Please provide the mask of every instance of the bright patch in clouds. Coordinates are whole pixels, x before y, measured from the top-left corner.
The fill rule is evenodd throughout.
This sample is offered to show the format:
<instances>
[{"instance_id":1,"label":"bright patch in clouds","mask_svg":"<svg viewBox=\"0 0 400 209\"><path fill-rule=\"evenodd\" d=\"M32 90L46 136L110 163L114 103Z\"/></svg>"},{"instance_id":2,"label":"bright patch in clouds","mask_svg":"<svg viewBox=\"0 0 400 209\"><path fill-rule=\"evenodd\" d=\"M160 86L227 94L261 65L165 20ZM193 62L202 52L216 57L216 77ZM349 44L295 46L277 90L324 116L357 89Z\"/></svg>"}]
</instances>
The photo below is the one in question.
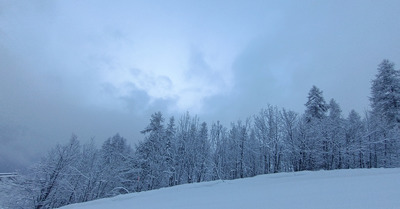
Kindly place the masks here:
<instances>
[{"instance_id":1,"label":"bright patch in clouds","mask_svg":"<svg viewBox=\"0 0 400 209\"><path fill-rule=\"evenodd\" d=\"M117 90L115 93L117 97L129 97L133 90L138 90L145 91L150 98L149 104L158 99L173 100L176 102L174 107L168 107L173 110L183 111L188 110L201 111L204 99L220 94L228 92L232 86L232 75L231 66L236 54L231 52L219 50L211 42L203 41L202 47L191 44L190 37L178 36L171 40L161 40L157 41L145 39L141 40L137 38L129 44L124 46L110 54L112 62L102 66L103 78L103 82L112 84ZM225 44L220 40L220 46Z\"/></svg>"}]
</instances>

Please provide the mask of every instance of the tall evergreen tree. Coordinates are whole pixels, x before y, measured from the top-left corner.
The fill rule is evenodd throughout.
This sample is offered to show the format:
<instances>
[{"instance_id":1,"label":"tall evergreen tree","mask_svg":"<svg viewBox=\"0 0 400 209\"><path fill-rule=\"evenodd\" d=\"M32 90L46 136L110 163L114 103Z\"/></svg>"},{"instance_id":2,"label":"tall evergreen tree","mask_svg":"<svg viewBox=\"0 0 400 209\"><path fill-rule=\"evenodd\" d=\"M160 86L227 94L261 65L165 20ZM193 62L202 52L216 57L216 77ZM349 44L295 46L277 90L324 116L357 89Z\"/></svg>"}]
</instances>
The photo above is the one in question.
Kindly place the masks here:
<instances>
[{"instance_id":1,"label":"tall evergreen tree","mask_svg":"<svg viewBox=\"0 0 400 209\"><path fill-rule=\"evenodd\" d=\"M377 133L374 139L376 147L382 155L377 155L378 160L378 164L381 164L386 167L390 167L398 163L399 155L399 144L400 133L399 129L400 121L400 72L394 69L394 64L388 60L383 60L378 67L378 72L375 79L372 81L371 92L372 119L374 130Z\"/></svg>"},{"instance_id":2,"label":"tall evergreen tree","mask_svg":"<svg viewBox=\"0 0 400 209\"><path fill-rule=\"evenodd\" d=\"M165 136L164 119L161 112L156 112L151 116L150 123L141 133L146 135L144 141L139 144L136 151L137 164L139 164L139 168L140 172L138 178L139 187L138 185L136 190L149 190L159 188L167 185L170 177L168 172L163 172L167 170L166 165L167 154L165 149L168 141L165 140Z\"/></svg>"},{"instance_id":3,"label":"tall evergreen tree","mask_svg":"<svg viewBox=\"0 0 400 209\"><path fill-rule=\"evenodd\" d=\"M328 106L325 101L323 96L323 92L318 88L314 85L309 92L308 96L308 100L306 104L305 103L306 109L306 116L308 121L309 121L313 118L321 119L326 116L326 113L328 109Z\"/></svg>"},{"instance_id":4,"label":"tall evergreen tree","mask_svg":"<svg viewBox=\"0 0 400 209\"><path fill-rule=\"evenodd\" d=\"M302 125L301 137L302 137L301 141L305 144L301 145L306 148L304 155L307 159L303 159L303 168L310 169L318 169L327 168L327 156L326 156L328 145L326 123L326 113L329 107L326 103L321 90L314 85L309 92L308 96L308 100L306 104L305 103L306 108L304 116L305 121Z\"/></svg>"},{"instance_id":5,"label":"tall evergreen tree","mask_svg":"<svg viewBox=\"0 0 400 209\"><path fill-rule=\"evenodd\" d=\"M371 95L370 102L371 100L372 113L382 121L387 123L387 125L392 126L395 124L400 122L400 76L399 71L394 69L394 64L388 60L383 60L378 67L378 72L375 79L372 82L371 91Z\"/></svg>"}]
</instances>

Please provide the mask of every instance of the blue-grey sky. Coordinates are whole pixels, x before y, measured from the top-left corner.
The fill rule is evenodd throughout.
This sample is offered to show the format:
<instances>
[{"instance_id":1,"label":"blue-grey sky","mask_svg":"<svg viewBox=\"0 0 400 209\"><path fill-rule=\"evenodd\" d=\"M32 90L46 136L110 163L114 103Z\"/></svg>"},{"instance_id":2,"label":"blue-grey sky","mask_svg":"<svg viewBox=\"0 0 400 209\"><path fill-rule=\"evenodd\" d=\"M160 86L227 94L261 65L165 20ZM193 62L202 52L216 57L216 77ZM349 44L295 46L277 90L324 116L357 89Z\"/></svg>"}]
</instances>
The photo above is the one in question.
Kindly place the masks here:
<instances>
[{"instance_id":1,"label":"blue-grey sky","mask_svg":"<svg viewBox=\"0 0 400 209\"><path fill-rule=\"evenodd\" d=\"M253 115L268 104L303 112L307 94L312 85L318 86L324 93L325 99L335 98L346 114L353 108L361 113L369 107L370 82L374 77L377 65L386 58L400 65L400 1L394 0L374 1L370 0L348 1L240 1L186 1L182 0L128 1L71 0L67 1L41 0L0 0L0 172L26 165L56 144L67 141L73 132L84 141L94 136L99 143L118 132L133 144L143 137L138 133L147 123L151 114L156 111L161 111L167 116L178 116L187 111L198 116L207 122L221 120L224 124Z\"/></svg>"}]
</instances>

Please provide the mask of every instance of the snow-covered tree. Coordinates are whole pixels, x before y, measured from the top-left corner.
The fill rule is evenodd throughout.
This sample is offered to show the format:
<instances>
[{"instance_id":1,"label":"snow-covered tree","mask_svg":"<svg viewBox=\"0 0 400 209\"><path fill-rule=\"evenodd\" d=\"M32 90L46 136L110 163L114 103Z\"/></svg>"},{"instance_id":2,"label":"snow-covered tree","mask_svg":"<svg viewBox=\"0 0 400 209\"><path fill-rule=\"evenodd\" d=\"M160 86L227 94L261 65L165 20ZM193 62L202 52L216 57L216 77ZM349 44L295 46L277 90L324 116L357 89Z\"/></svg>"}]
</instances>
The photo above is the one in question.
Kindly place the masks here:
<instances>
[{"instance_id":1,"label":"snow-covered tree","mask_svg":"<svg viewBox=\"0 0 400 209\"><path fill-rule=\"evenodd\" d=\"M144 190L148 190L162 187L168 185L170 176L168 172L163 172L166 171L167 157L168 157L166 152L167 142L165 132L164 124L164 119L160 111L151 115L150 124L140 133L147 134L143 142L140 142L136 149L136 156L137 162L140 172L137 177L139 185L137 187L138 191Z\"/></svg>"},{"instance_id":2,"label":"snow-covered tree","mask_svg":"<svg viewBox=\"0 0 400 209\"><path fill-rule=\"evenodd\" d=\"M347 118L346 123L346 135L345 144L341 145L345 147L345 152L341 152L344 154L342 162L343 166L337 168L364 168L366 163L367 151L368 142L364 136L365 130L364 125L359 114L355 110L351 110Z\"/></svg>"},{"instance_id":3,"label":"snow-covered tree","mask_svg":"<svg viewBox=\"0 0 400 209\"><path fill-rule=\"evenodd\" d=\"M309 92L308 96L308 100L306 104L305 103L306 108L304 116L299 128L301 128L299 139L301 142L301 150L303 158L305 157L305 159L302 159L302 169L318 169L325 168L330 165L328 165L328 148L329 146L328 131L326 126L327 116L326 114L329 108L329 107L326 103L321 90L314 85Z\"/></svg>"},{"instance_id":4,"label":"snow-covered tree","mask_svg":"<svg viewBox=\"0 0 400 209\"><path fill-rule=\"evenodd\" d=\"M212 167L210 166L211 162L211 145L208 136L208 129L206 123L199 123L199 119L197 116L191 117L187 112L179 120L176 132L176 156L175 160L176 166L176 171L178 184L187 183L198 182L211 179Z\"/></svg>"},{"instance_id":5,"label":"snow-covered tree","mask_svg":"<svg viewBox=\"0 0 400 209\"><path fill-rule=\"evenodd\" d=\"M208 136L208 130L207 123L203 122L200 126L195 143L195 147L197 147L196 152L195 173L195 178L197 182L201 182L203 181L210 180L211 172L212 169L210 165L211 165L211 148Z\"/></svg>"},{"instance_id":6,"label":"snow-covered tree","mask_svg":"<svg viewBox=\"0 0 400 209\"><path fill-rule=\"evenodd\" d=\"M218 120L217 123L213 123L211 127L210 133L210 137L212 154L212 163L213 171L212 178L213 180L220 179L226 179L229 172L230 171L226 171L227 166L228 154L228 136L226 127L222 126L222 125Z\"/></svg>"},{"instance_id":7,"label":"snow-covered tree","mask_svg":"<svg viewBox=\"0 0 400 209\"><path fill-rule=\"evenodd\" d=\"M375 78L372 82L371 91L371 99L372 114L379 119L384 122L389 126L392 127L400 122L400 76L399 71L394 69L394 64L388 60L383 60L379 65L377 74Z\"/></svg>"},{"instance_id":8,"label":"snow-covered tree","mask_svg":"<svg viewBox=\"0 0 400 209\"><path fill-rule=\"evenodd\" d=\"M260 142L261 146L260 147L260 152L262 156L262 161L263 161L262 165L263 173L265 174L270 172L270 157L269 150L270 148L268 135L269 131L268 125L267 112L263 109L262 109L259 114L254 117L254 130L256 139Z\"/></svg>"},{"instance_id":9,"label":"snow-covered tree","mask_svg":"<svg viewBox=\"0 0 400 209\"><path fill-rule=\"evenodd\" d=\"M175 121L174 117L171 117L167 126L165 133L165 147L163 152L165 153L165 171L163 171L167 174L168 182L168 186L172 186L176 184L176 161L175 163L176 157L176 132Z\"/></svg>"},{"instance_id":10,"label":"snow-covered tree","mask_svg":"<svg viewBox=\"0 0 400 209\"><path fill-rule=\"evenodd\" d=\"M323 167L328 170L340 168L343 161L343 152L348 153L350 152L344 143L345 137L345 121L342 116L342 111L338 103L333 99L331 99L329 105L329 112L328 117L323 120L323 131L326 131L323 135L322 141L323 163Z\"/></svg>"},{"instance_id":11,"label":"snow-covered tree","mask_svg":"<svg viewBox=\"0 0 400 209\"><path fill-rule=\"evenodd\" d=\"M281 114L277 107L275 107L268 105L267 109L262 109L258 116L257 114L254 119L255 134L256 138L260 141L262 145L261 149L262 149L264 165L263 164L264 173L277 172L281 171L282 160L284 147L284 143L282 131L282 121Z\"/></svg>"},{"instance_id":12,"label":"snow-covered tree","mask_svg":"<svg viewBox=\"0 0 400 209\"><path fill-rule=\"evenodd\" d=\"M229 138L230 138L229 142L230 152L229 157L230 155L231 178L235 179L236 178L243 178L247 176L248 164L248 155L247 153L249 145L249 141L250 121L248 118L244 124L240 119L237 123L232 123L231 128L229 132Z\"/></svg>"},{"instance_id":13,"label":"snow-covered tree","mask_svg":"<svg viewBox=\"0 0 400 209\"><path fill-rule=\"evenodd\" d=\"M58 145L52 150L48 154L34 169L33 174L28 181L32 187L31 189L31 193L33 201L33 208L39 209L42 208L54 208L63 206L72 202L71 197L73 197L75 184L71 184L70 177L75 174L79 175L75 169L72 169L76 163L80 158L80 145L76 136L72 136L70 141L65 145Z\"/></svg>"},{"instance_id":14,"label":"snow-covered tree","mask_svg":"<svg viewBox=\"0 0 400 209\"><path fill-rule=\"evenodd\" d=\"M105 140L100 151L101 162L101 170L99 190L99 197L105 197L114 196L123 193L129 193L129 181L125 176L126 172L128 172L128 168L129 162L132 152L131 147L127 144L126 139L122 137L118 134Z\"/></svg>"},{"instance_id":15,"label":"snow-covered tree","mask_svg":"<svg viewBox=\"0 0 400 209\"><path fill-rule=\"evenodd\" d=\"M381 143L376 144L378 149L382 150L382 155L378 155L378 162L383 164L384 167L392 166L398 163L399 155L399 143L400 133L399 129L400 121L400 75L399 71L394 69L394 64L388 60L383 60L378 67L378 72L375 78L372 82L371 90L371 94L372 120L374 129L377 133L378 139L374 140Z\"/></svg>"},{"instance_id":16,"label":"snow-covered tree","mask_svg":"<svg viewBox=\"0 0 400 209\"><path fill-rule=\"evenodd\" d=\"M379 145L383 142L380 142L380 135L378 131L377 132L376 120L373 119L370 112L366 111L365 116L363 121L365 128L365 139L364 139L367 143L368 144L367 149L367 167L370 168L377 168L378 166L378 156L381 151L379 149Z\"/></svg>"},{"instance_id":17,"label":"snow-covered tree","mask_svg":"<svg viewBox=\"0 0 400 209\"><path fill-rule=\"evenodd\" d=\"M305 112L307 120L308 121L309 121L314 118L321 119L325 117L328 109L328 106L325 101L323 96L323 92L318 88L314 85L309 92L308 95L308 100L306 104L305 103L306 108L306 112Z\"/></svg>"},{"instance_id":18,"label":"snow-covered tree","mask_svg":"<svg viewBox=\"0 0 400 209\"><path fill-rule=\"evenodd\" d=\"M285 151L287 167L287 170L294 171L299 171L300 169L299 165L300 155L300 144L298 140L298 114L293 111L288 111L284 108L281 115L282 119L282 130L285 143Z\"/></svg>"}]
</instances>

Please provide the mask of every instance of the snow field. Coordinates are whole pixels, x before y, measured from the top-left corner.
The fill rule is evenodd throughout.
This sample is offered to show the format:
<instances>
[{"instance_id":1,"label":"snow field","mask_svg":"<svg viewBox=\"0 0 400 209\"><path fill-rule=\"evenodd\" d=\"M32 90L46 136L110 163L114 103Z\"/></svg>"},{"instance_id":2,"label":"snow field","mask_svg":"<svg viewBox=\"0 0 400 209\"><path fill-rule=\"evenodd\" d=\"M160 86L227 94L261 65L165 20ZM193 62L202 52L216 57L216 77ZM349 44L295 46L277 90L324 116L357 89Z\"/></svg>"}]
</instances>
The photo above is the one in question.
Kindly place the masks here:
<instances>
[{"instance_id":1,"label":"snow field","mask_svg":"<svg viewBox=\"0 0 400 209\"><path fill-rule=\"evenodd\" d=\"M161 208L166 209L198 209L211 208L220 209L227 208L231 209L258 208L290 209L294 208L301 209L344 209L348 208L355 209L391 209L400 208L400 168L394 169L364 169L344 170L286 173L263 175L251 178L225 181L218 181L189 184L156 190L117 196L112 198L102 199L84 203L69 205L61 208L66 209L117 209L128 208L151 209Z\"/></svg>"}]
</instances>

